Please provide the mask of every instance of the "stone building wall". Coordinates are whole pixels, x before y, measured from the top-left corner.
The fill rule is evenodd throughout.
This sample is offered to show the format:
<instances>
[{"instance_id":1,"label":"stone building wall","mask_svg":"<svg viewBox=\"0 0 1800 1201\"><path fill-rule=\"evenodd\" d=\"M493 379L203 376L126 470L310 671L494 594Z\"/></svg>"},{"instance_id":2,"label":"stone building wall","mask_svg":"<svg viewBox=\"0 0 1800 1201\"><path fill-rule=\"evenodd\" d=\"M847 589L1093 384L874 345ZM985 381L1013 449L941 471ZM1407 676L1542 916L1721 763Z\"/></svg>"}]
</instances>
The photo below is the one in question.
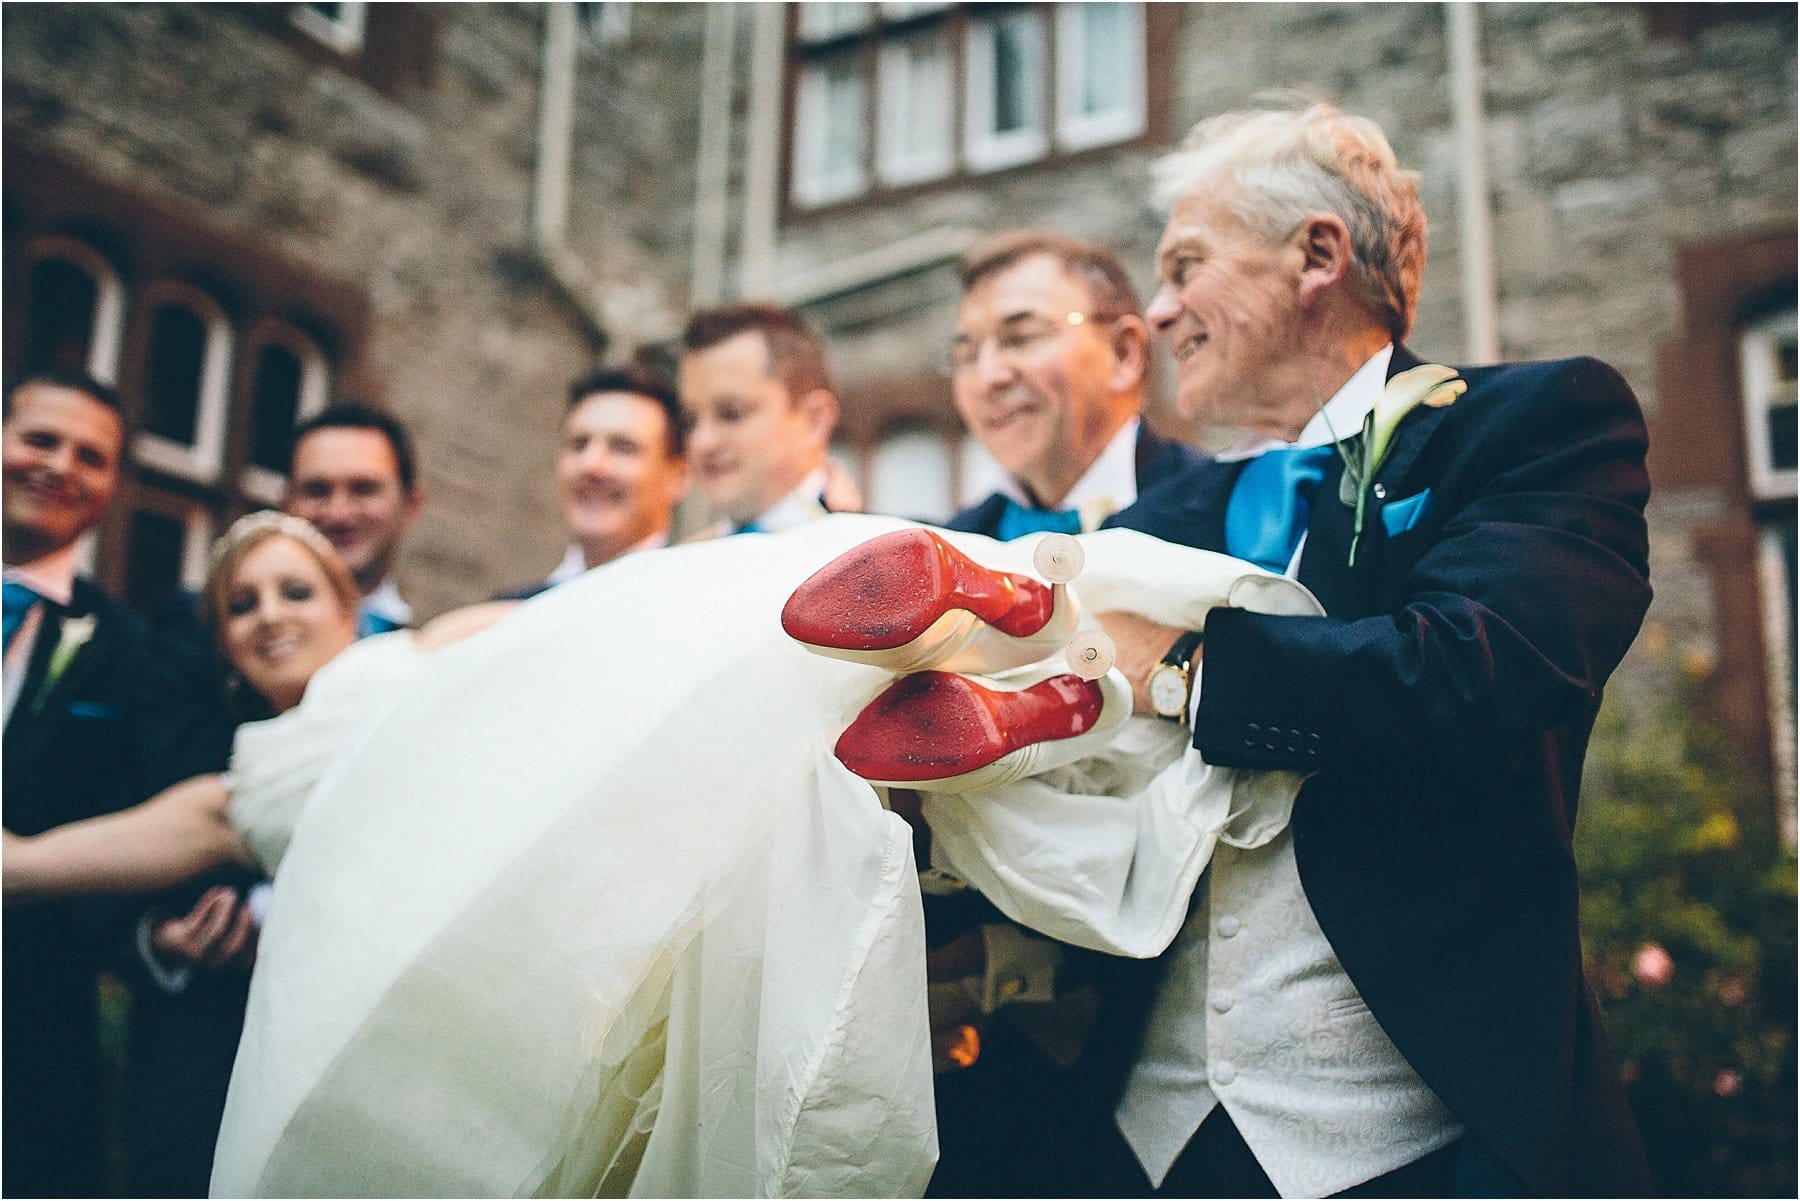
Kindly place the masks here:
<instances>
[{"instance_id":1,"label":"stone building wall","mask_svg":"<svg viewBox=\"0 0 1800 1201\"><path fill-rule=\"evenodd\" d=\"M550 464L568 383L601 350L582 309L608 319L601 295L648 297L630 311L677 306L685 272L684 223L692 172L665 163L692 163L692 126L670 95L671 59L685 57L692 6L673 6L619 47L580 40L567 244L594 274L555 288L530 252L529 217L535 165L543 11L538 5L437 5L405 13L416 62L378 87L283 25L284 5L9 5L5 13L5 129L9 142L194 216L200 222L364 293L368 320L340 387L392 407L417 433L428 504L398 566L403 591L427 614L540 576L561 557L563 539L553 505Z\"/></svg>"}]
</instances>

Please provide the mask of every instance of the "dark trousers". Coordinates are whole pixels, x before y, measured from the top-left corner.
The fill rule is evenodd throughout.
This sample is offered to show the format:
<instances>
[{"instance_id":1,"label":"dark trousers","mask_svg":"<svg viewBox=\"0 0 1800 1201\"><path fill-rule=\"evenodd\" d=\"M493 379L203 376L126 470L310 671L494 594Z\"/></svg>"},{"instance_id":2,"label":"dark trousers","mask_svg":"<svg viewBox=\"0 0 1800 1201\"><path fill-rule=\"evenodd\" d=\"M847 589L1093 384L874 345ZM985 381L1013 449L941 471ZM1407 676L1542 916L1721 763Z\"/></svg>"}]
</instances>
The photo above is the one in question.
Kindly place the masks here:
<instances>
[{"instance_id":1,"label":"dark trousers","mask_svg":"<svg viewBox=\"0 0 1800 1201\"><path fill-rule=\"evenodd\" d=\"M1091 1195L1121 1197L1269 1198L1280 1196L1240 1135L1222 1105L1209 1114L1168 1173L1159 1189L1152 1186L1125 1139L1114 1129L1096 1164L1097 1178ZM1343 1197L1418 1198L1456 1196L1459 1141L1402 1167L1336 1194Z\"/></svg>"}]
</instances>

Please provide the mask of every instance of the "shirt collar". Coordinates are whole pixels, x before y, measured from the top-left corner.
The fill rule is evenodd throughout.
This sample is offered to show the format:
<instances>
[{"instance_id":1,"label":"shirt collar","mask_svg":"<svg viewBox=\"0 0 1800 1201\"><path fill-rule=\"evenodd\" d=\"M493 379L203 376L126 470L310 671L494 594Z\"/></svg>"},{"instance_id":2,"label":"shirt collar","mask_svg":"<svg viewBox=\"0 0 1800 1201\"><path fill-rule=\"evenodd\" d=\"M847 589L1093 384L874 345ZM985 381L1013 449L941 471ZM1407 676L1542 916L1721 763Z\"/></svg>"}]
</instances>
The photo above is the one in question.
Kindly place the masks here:
<instances>
[{"instance_id":1,"label":"shirt collar","mask_svg":"<svg viewBox=\"0 0 1800 1201\"><path fill-rule=\"evenodd\" d=\"M72 593L80 549L79 542L74 542L32 562L18 566L6 565L4 569L4 580L24 583L40 596L66 608L72 603Z\"/></svg>"},{"instance_id":2,"label":"shirt collar","mask_svg":"<svg viewBox=\"0 0 1800 1201\"><path fill-rule=\"evenodd\" d=\"M1273 449L1303 449L1329 445L1360 432L1365 420L1382 395L1394 347L1391 342L1379 350L1356 371L1325 404L1323 410L1308 422L1294 442L1289 443L1261 434L1247 434L1230 448L1216 456L1219 461L1247 460Z\"/></svg>"},{"instance_id":3,"label":"shirt collar","mask_svg":"<svg viewBox=\"0 0 1800 1201\"><path fill-rule=\"evenodd\" d=\"M821 500L828 478L826 470L822 465L807 475L796 488L755 519L753 523L760 531L773 533L797 526L823 515L826 511Z\"/></svg>"},{"instance_id":4,"label":"shirt collar","mask_svg":"<svg viewBox=\"0 0 1800 1201\"><path fill-rule=\"evenodd\" d=\"M583 550L577 543L568 548L562 560L547 578L547 584L553 587L568 582L589 570ZM668 546L668 530L656 532L628 548L609 562L615 562L622 557L642 551L661 548Z\"/></svg>"},{"instance_id":5,"label":"shirt collar","mask_svg":"<svg viewBox=\"0 0 1800 1201\"><path fill-rule=\"evenodd\" d=\"M1084 532L1094 529L1108 517L1134 503L1137 497L1136 454L1142 419L1133 417L1119 429L1058 506L1059 510L1080 510ZM1039 508L1018 481L1008 475L997 488L1001 494L1026 508Z\"/></svg>"},{"instance_id":6,"label":"shirt collar","mask_svg":"<svg viewBox=\"0 0 1800 1201\"><path fill-rule=\"evenodd\" d=\"M375 615L403 627L412 625L414 612L412 606L401 597L392 576L384 579L376 588L362 598L359 608L360 613Z\"/></svg>"}]
</instances>

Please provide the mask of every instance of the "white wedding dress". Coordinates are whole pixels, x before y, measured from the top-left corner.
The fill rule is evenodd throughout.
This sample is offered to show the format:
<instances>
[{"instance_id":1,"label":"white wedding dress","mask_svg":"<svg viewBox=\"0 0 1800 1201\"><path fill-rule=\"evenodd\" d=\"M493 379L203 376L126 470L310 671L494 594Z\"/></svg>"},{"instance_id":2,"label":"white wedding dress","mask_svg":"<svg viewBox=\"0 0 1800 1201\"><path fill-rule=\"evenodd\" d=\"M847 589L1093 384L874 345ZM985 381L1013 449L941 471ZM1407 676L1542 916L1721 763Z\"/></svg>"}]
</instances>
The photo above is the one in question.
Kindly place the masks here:
<instances>
[{"instance_id":1,"label":"white wedding dress","mask_svg":"<svg viewBox=\"0 0 1800 1201\"><path fill-rule=\"evenodd\" d=\"M276 880L212 1178L216 1195L919 1195L936 1159L921 915L910 829L831 754L837 734L891 679L881 670L812 655L782 635L777 614L797 583L842 551L905 522L840 515L777 536L745 536L634 556L534 599L490 629L427 658L403 634L365 641L327 665L295 712L242 732L233 766L233 817ZM938 794L926 802L940 862L1021 921L1068 941L1131 955L1155 955L1174 936L1215 839L1257 844L1284 826L1298 778L1215 771L1184 753L1181 729L1132 718L1104 755L973 798ZM1195 628L1218 603L1299 614L1319 611L1303 588L1237 561L1115 530L1084 538L1089 565L1075 587L1090 610L1126 608ZM984 563L1026 571L1032 544L946 535Z\"/></svg>"}]
</instances>

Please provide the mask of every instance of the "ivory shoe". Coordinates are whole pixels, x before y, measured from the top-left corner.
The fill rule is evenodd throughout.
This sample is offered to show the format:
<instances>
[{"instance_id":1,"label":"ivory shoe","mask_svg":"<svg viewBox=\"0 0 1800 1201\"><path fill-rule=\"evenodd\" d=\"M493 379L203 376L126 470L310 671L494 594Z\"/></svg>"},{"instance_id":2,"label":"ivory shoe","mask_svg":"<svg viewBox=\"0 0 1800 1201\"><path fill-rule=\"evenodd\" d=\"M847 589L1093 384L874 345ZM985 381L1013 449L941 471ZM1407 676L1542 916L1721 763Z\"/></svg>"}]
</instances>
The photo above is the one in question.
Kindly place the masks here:
<instances>
[{"instance_id":1,"label":"ivory shoe","mask_svg":"<svg viewBox=\"0 0 1800 1201\"><path fill-rule=\"evenodd\" d=\"M882 535L845 552L803 582L781 612L784 631L815 653L901 672L937 669L986 673L1008 670L1041 660L1062 648L1077 631L1078 605L1063 583L1048 585L1023 574L994 570L978 564L929 529L915 528ZM1063 540L1078 560L1080 545L1065 536Z\"/></svg>"},{"instance_id":2,"label":"ivory shoe","mask_svg":"<svg viewBox=\"0 0 1800 1201\"><path fill-rule=\"evenodd\" d=\"M1050 768L1070 763L1098 750L1132 709L1130 686L1117 671L1090 681L1071 673L1031 673L1010 682L980 680L951 672L929 671L902 677L866 706L838 740L834 753L852 772L877 785L933 791L972 792L997 787Z\"/></svg>"}]
</instances>

